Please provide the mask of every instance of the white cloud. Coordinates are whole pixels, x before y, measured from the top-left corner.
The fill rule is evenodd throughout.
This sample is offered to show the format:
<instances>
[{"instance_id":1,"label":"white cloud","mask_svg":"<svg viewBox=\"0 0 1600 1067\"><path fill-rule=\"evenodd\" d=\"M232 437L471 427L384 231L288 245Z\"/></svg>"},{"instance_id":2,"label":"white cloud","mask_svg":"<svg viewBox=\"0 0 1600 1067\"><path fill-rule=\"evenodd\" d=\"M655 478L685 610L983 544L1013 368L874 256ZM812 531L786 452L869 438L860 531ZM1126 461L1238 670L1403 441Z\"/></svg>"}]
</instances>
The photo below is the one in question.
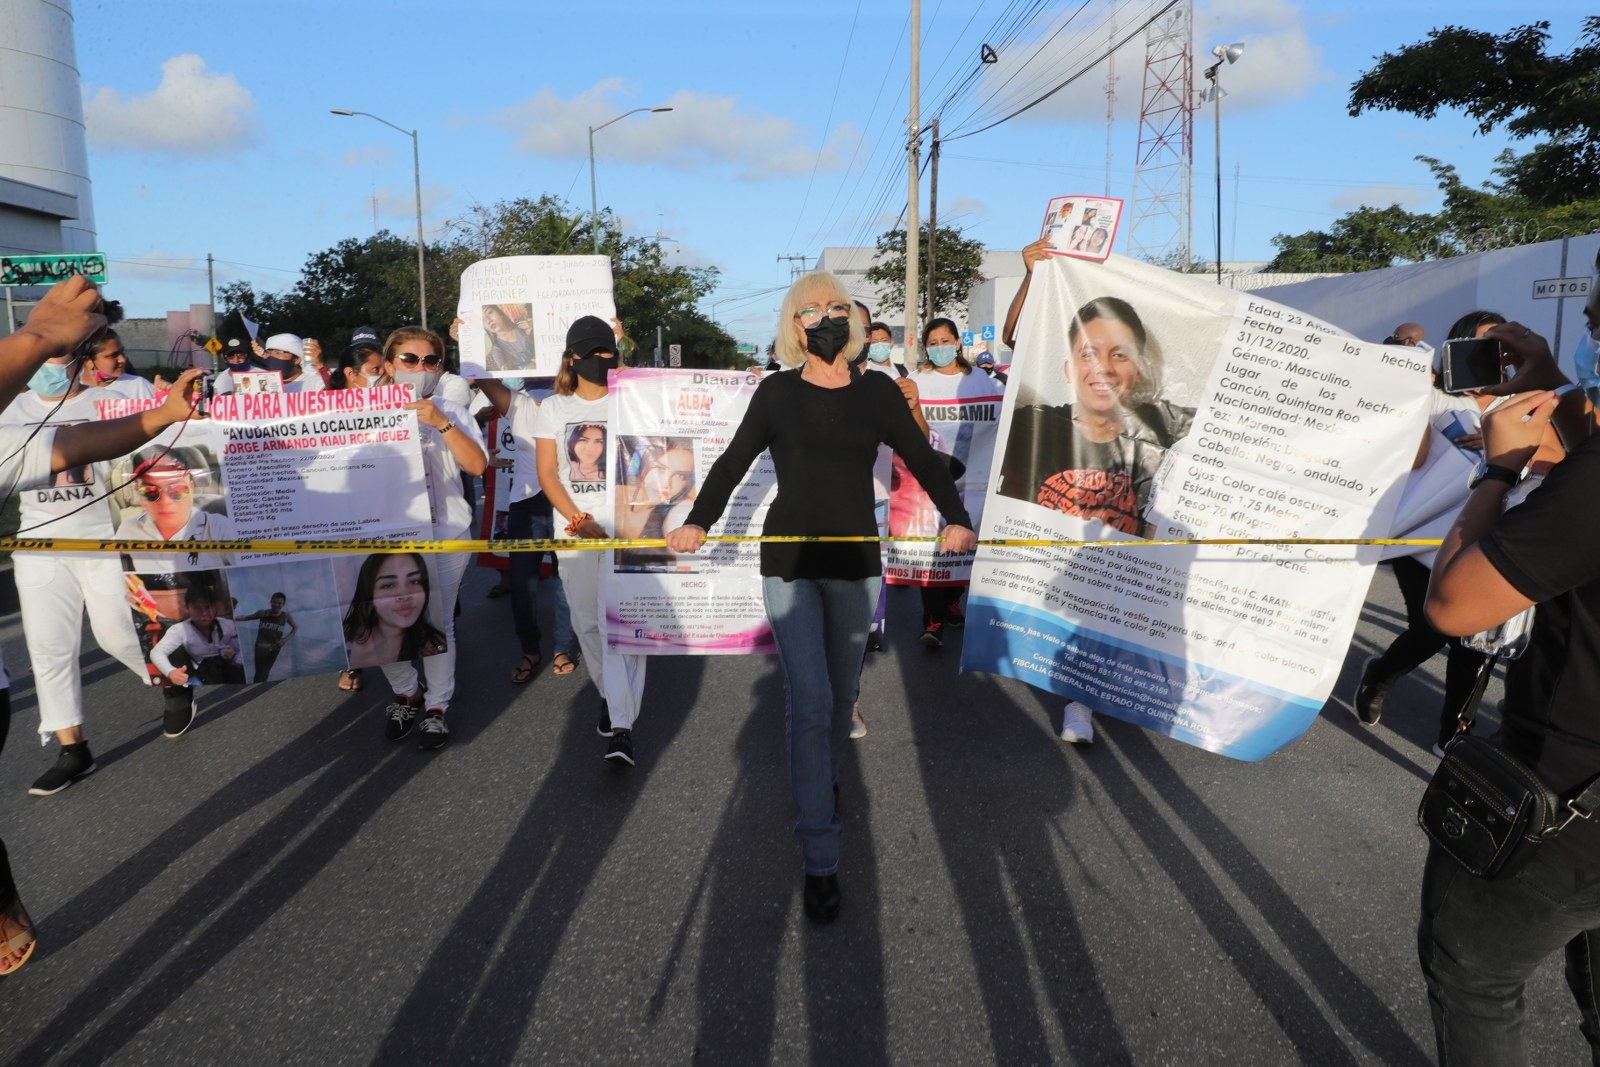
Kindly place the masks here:
<instances>
[{"instance_id":1,"label":"white cloud","mask_svg":"<svg viewBox=\"0 0 1600 1067\"><path fill-rule=\"evenodd\" d=\"M947 201L941 200L939 207L939 215L941 227L950 223L967 224L973 221L969 216L987 216L990 212L989 206L984 202L973 197L965 195L959 195Z\"/></svg>"},{"instance_id":2,"label":"white cloud","mask_svg":"<svg viewBox=\"0 0 1600 1067\"><path fill-rule=\"evenodd\" d=\"M414 225L417 212L415 185L400 187L383 186L375 190L368 199L369 205L373 196L377 198L376 211L381 216L407 219ZM453 195L453 188L446 186L424 184L422 188L422 209L425 218L434 214L439 207Z\"/></svg>"},{"instance_id":3,"label":"white cloud","mask_svg":"<svg viewBox=\"0 0 1600 1067\"><path fill-rule=\"evenodd\" d=\"M340 164L345 167L383 166L393 161L394 154L390 146L371 143L347 149L340 160Z\"/></svg>"},{"instance_id":4,"label":"white cloud","mask_svg":"<svg viewBox=\"0 0 1600 1067\"><path fill-rule=\"evenodd\" d=\"M1396 204L1409 211L1422 210L1437 200L1437 190L1412 185L1386 184L1381 183L1348 189L1335 196L1330 202L1330 207L1341 214L1363 206L1382 208Z\"/></svg>"},{"instance_id":5,"label":"white cloud","mask_svg":"<svg viewBox=\"0 0 1600 1067\"><path fill-rule=\"evenodd\" d=\"M252 141L257 131L254 96L231 75L209 71L203 58L190 52L165 60L159 85L149 93L124 98L115 88L103 87L86 96L84 106L88 139L98 148L200 156L222 154Z\"/></svg>"},{"instance_id":6,"label":"white cloud","mask_svg":"<svg viewBox=\"0 0 1600 1067\"><path fill-rule=\"evenodd\" d=\"M1126 39L1156 5L1150 3L1096 4L1093 15L1067 13L1042 26L1035 34L1000 51L997 62L983 67L983 74L968 98L974 103L987 100L980 121L962 118L961 126L981 126L1023 106L1075 74L1077 79L1018 117L1016 121L1104 125L1107 112L1107 62L1097 61L1114 42ZM1210 49L1217 43L1245 42L1247 52L1236 64L1224 67L1225 108L1265 108L1297 98L1324 75L1320 69L1321 51L1312 42L1303 10L1287 0L1229 0L1229 4L1197 9L1192 27L1194 91L1204 89L1203 70L1214 61ZM1147 33L1135 31L1114 56L1115 90L1114 117L1117 122L1136 122L1140 113ZM958 106L952 112L963 117L968 109Z\"/></svg>"},{"instance_id":7,"label":"white cloud","mask_svg":"<svg viewBox=\"0 0 1600 1067\"><path fill-rule=\"evenodd\" d=\"M829 132L819 154L815 134L805 131L789 118L757 112L741 107L736 99L681 90L658 105L672 107L672 113L632 116L595 135L597 158L643 163L695 173L708 167L731 167L739 179L753 180L809 174L814 166L821 172L843 170L861 134L852 125L842 125ZM547 88L494 116L495 123L515 134L514 148L523 153L556 158L586 158L589 126L606 122L630 109L621 79L606 79L567 100Z\"/></svg>"}]
</instances>

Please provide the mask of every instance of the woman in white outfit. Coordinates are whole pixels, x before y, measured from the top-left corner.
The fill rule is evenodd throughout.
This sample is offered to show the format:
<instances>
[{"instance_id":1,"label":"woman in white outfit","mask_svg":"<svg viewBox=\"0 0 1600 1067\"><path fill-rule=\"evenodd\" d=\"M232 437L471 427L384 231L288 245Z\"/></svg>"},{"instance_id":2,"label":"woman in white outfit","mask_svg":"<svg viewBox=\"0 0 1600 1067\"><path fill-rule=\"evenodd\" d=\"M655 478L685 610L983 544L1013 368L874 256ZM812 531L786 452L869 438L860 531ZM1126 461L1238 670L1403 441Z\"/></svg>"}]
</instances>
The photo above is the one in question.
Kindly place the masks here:
<instances>
[{"instance_id":1,"label":"woman in white outfit","mask_svg":"<svg viewBox=\"0 0 1600 1067\"><path fill-rule=\"evenodd\" d=\"M612 326L596 316L584 316L571 325L554 394L540 405L534 427L539 482L558 517L557 531L565 521L564 538L611 538L611 516L606 513L606 464L609 450L607 374L619 366L618 337ZM573 626L587 671L601 697L598 732L609 740L604 759L620 767L634 765L631 736L644 686L646 657L608 652L603 631L603 584L611 565L611 550L578 550L558 553Z\"/></svg>"},{"instance_id":2,"label":"woman in white outfit","mask_svg":"<svg viewBox=\"0 0 1600 1067\"><path fill-rule=\"evenodd\" d=\"M444 342L435 332L416 327L404 327L391 334L384 345L384 377L379 384L411 385L415 398L407 407L416 411L435 540L453 540L468 537L472 526L472 508L465 496L461 474L481 475L489 462L479 427L464 406L437 395L443 368ZM410 734L421 712L419 747L429 751L440 748L449 740L445 716L455 689L456 643L453 608L469 557L467 553L437 553L430 556L436 575L427 607L434 626L443 633L448 647L442 654L422 656L426 691L420 690L417 671L411 662L383 664L382 669L395 697L387 709L387 738L397 742Z\"/></svg>"}]
</instances>

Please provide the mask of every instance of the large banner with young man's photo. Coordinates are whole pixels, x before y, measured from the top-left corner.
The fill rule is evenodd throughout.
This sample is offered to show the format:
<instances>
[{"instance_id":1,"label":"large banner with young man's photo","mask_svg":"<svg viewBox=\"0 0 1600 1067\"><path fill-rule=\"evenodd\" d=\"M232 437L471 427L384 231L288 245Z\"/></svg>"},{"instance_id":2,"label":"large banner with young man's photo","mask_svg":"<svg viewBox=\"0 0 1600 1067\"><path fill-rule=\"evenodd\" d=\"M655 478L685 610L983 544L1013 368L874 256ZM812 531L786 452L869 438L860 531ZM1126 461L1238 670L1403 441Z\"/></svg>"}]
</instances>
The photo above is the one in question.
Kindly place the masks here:
<instances>
[{"instance_id":1,"label":"large banner with young man's photo","mask_svg":"<svg viewBox=\"0 0 1600 1067\"><path fill-rule=\"evenodd\" d=\"M229 395L211 400L210 417L179 424L110 466L110 507L116 540L130 543L123 554L129 605L148 663L175 685L261 682L398 661L444 651L442 631L449 606L430 601L433 569L428 556L406 553L325 557L183 549L183 543L241 539L319 540L344 539L421 540L431 536L431 500L409 388L393 386L377 389ZM154 403L141 400L102 402L100 418L115 418Z\"/></svg>"},{"instance_id":2,"label":"large banner with young man's photo","mask_svg":"<svg viewBox=\"0 0 1600 1067\"><path fill-rule=\"evenodd\" d=\"M1192 277L1115 256L1101 265L1058 256L1035 267L1003 410L981 537L985 539L1050 540L1237 539L1259 543L1171 546L981 547L975 562L962 666L1021 679L1110 715L1238 759L1261 760L1300 735L1323 706L1344 658L1380 549L1371 546L1271 545L1273 539L1388 538L1402 484L1424 432L1431 366L1413 350L1363 343L1289 308Z\"/></svg>"}]
</instances>

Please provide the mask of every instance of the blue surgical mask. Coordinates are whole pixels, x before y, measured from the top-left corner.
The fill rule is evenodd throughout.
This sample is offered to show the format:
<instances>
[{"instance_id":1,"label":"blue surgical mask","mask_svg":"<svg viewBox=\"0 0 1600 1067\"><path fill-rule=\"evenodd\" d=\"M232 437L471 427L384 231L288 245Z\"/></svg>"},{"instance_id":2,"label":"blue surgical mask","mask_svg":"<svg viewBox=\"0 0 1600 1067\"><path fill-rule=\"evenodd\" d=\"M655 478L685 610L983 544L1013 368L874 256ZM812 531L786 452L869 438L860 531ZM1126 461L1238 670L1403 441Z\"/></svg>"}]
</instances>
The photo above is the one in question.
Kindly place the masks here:
<instances>
[{"instance_id":1,"label":"blue surgical mask","mask_svg":"<svg viewBox=\"0 0 1600 1067\"><path fill-rule=\"evenodd\" d=\"M63 396L70 390L72 378L70 372L71 364L45 363L31 376L28 385L29 389L40 396L53 397Z\"/></svg>"},{"instance_id":2,"label":"blue surgical mask","mask_svg":"<svg viewBox=\"0 0 1600 1067\"><path fill-rule=\"evenodd\" d=\"M883 364L890 362L892 345L887 342L874 342L868 346L868 358L875 363Z\"/></svg>"},{"instance_id":3,"label":"blue surgical mask","mask_svg":"<svg viewBox=\"0 0 1600 1067\"><path fill-rule=\"evenodd\" d=\"M960 350L958 345L939 345L927 347L928 360L936 367L941 368L951 365L956 359Z\"/></svg>"},{"instance_id":4,"label":"blue surgical mask","mask_svg":"<svg viewBox=\"0 0 1600 1067\"><path fill-rule=\"evenodd\" d=\"M1597 360L1600 360L1600 345L1595 342L1592 334L1586 332L1581 335L1578 345L1575 347L1573 359L1575 372L1580 382L1588 383L1597 377Z\"/></svg>"}]
</instances>

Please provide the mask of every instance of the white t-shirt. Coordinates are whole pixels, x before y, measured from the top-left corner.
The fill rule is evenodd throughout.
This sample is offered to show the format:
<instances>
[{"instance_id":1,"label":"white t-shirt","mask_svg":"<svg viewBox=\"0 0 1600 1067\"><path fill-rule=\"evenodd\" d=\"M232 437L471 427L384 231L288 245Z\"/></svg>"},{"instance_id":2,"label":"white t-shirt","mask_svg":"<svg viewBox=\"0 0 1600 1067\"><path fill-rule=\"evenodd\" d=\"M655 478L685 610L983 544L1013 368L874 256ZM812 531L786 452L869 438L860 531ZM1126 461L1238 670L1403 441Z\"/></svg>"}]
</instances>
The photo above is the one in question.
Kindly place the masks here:
<instances>
[{"instance_id":1,"label":"white t-shirt","mask_svg":"<svg viewBox=\"0 0 1600 1067\"><path fill-rule=\"evenodd\" d=\"M509 424L511 446L514 464L511 476L511 503L533 498L541 492L537 469L535 440L540 403L533 397L516 389L512 393L508 415L504 417ZM507 436L503 432L502 441Z\"/></svg>"},{"instance_id":2,"label":"white t-shirt","mask_svg":"<svg viewBox=\"0 0 1600 1067\"><path fill-rule=\"evenodd\" d=\"M155 389L150 381L142 377L125 373L119 378L96 387L109 390L123 397L133 399L154 399Z\"/></svg>"},{"instance_id":3,"label":"white t-shirt","mask_svg":"<svg viewBox=\"0 0 1600 1067\"><path fill-rule=\"evenodd\" d=\"M441 397L466 409L471 409L471 389L467 380L452 372L443 371L433 393L434 398Z\"/></svg>"},{"instance_id":4,"label":"white t-shirt","mask_svg":"<svg viewBox=\"0 0 1600 1067\"><path fill-rule=\"evenodd\" d=\"M471 508L466 499L461 477L461 470L441 432L419 422L418 426L435 539L443 540L464 537L470 532L473 517ZM432 398L437 409L449 419L458 432L465 434L482 449L484 443L480 428L463 405L440 396L436 390Z\"/></svg>"},{"instance_id":5,"label":"white t-shirt","mask_svg":"<svg viewBox=\"0 0 1600 1067\"><path fill-rule=\"evenodd\" d=\"M590 514L602 528L610 532L613 524L605 504L607 497L605 465L610 460L610 439L607 427L609 396L587 401L575 395L553 395L538 406L533 433L534 438L553 441L556 447L559 481L579 510ZM598 477L585 476L573 459L573 449L593 447L577 441L594 441L596 434L592 428L598 429ZM565 536L563 523L557 521L557 537Z\"/></svg>"},{"instance_id":6,"label":"white t-shirt","mask_svg":"<svg viewBox=\"0 0 1600 1067\"><path fill-rule=\"evenodd\" d=\"M109 463L100 462L55 474L46 486L19 492L20 526L24 536L110 538L113 526L108 494ZM51 427L98 421L96 402L117 399L110 390L96 387L84 390L63 402L48 400L31 391L20 395L0 414L0 426L35 427L48 420ZM105 558L85 553L58 554L82 558Z\"/></svg>"}]
</instances>

